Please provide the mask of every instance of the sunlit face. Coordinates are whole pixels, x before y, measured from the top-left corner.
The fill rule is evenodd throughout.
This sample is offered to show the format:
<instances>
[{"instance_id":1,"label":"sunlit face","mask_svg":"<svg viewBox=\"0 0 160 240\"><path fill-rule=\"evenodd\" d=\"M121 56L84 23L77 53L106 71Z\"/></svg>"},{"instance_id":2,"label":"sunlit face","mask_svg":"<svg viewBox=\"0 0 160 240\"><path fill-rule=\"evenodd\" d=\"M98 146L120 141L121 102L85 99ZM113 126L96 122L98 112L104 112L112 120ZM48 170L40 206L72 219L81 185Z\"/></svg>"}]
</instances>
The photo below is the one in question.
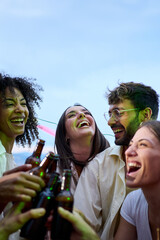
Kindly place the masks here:
<instances>
[{"instance_id":1,"label":"sunlit face","mask_svg":"<svg viewBox=\"0 0 160 240\"><path fill-rule=\"evenodd\" d=\"M84 108L85 107L79 106L74 106L67 109L66 114L65 126L66 128L66 138L69 138L71 142L72 141L75 141L80 138L85 136L88 137L89 135L92 140L95 134L95 122L89 111Z\"/></svg>"},{"instance_id":2,"label":"sunlit face","mask_svg":"<svg viewBox=\"0 0 160 240\"><path fill-rule=\"evenodd\" d=\"M10 91L7 87L5 94L5 99L2 99L2 97L0 97L0 130L1 136L5 136L11 138L15 138L19 135L21 135L23 134L25 129L25 125L27 121L29 113L28 109L26 105L26 101L24 98L24 97L20 91L16 88L14 88L15 92L14 94L10 92Z\"/></svg>"},{"instance_id":3,"label":"sunlit face","mask_svg":"<svg viewBox=\"0 0 160 240\"><path fill-rule=\"evenodd\" d=\"M138 114L137 110L132 110L134 111L129 111L123 112L118 120L115 120L113 116L110 117L108 121L108 125L110 126L114 133L115 137L115 144L120 145L128 145L130 141L137 129L140 123L139 119L138 118ZM125 99L124 101L117 104L111 105L110 105L109 109L109 113L113 113L111 112L115 109L124 110L131 109L135 109L135 108L131 102L130 100Z\"/></svg>"},{"instance_id":4,"label":"sunlit face","mask_svg":"<svg viewBox=\"0 0 160 240\"><path fill-rule=\"evenodd\" d=\"M143 187L155 184L160 183L160 142L156 137L151 131L151 130L144 126L137 131L130 143L129 148L125 151L126 159L127 170L126 177L126 182L129 187Z\"/></svg>"}]
</instances>

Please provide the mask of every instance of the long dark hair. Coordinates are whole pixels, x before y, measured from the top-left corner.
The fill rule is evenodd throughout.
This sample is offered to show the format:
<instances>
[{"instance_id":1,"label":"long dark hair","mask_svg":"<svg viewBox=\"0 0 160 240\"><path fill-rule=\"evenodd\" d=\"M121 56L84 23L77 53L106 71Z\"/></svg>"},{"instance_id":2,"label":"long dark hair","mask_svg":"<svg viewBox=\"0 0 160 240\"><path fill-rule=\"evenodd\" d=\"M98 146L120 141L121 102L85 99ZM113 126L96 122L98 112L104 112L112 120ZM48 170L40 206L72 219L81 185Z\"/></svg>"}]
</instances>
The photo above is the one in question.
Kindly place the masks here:
<instances>
[{"instance_id":1,"label":"long dark hair","mask_svg":"<svg viewBox=\"0 0 160 240\"><path fill-rule=\"evenodd\" d=\"M67 142L66 137L65 118L65 116L67 109L71 107L71 106L64 111L59 120L56 131L55 141L55 145L58 153L60 157L60 165L62 169L69 168L70 168L70 165L71 161L77 163L77 161L74 157L69 145ZM99 129L95 121L95 135L93 141L93 145L91 154L89 158L89 160L92 160L96 155L97 154L109 147L110 145L106 138L104 136ZM88 111L85 107L80 104L77 103L73 105L76 106L81 106L85 108ZM81 163L84 165L87 163Z\"/></svg>"},{"instance_id":2,"label":"long dark hair","mask_svg":"<svg viewBox=\"0 0 160 240\"><path fill-rule=\"evenodd\" d=\"M38 133L37 127L38 123L36 118L36 114L34 108L36 104L39 108L40 107L39 102L43 101L39 95L39 91L43 91L42 87L35 83L35 79L31 79L16 77L13 78L8 75L4 75L0 74L0 93L2 98L5 98L5 91L8 87L10 91L14 93L14 88L17 88L21 92L24 97L26 101L27 107L29 111L29 114L27 122L25 126L25 130L23 134L19 136L16 137L16 143L25 146L26 143L30 146L33 140L37 139L39 134Z\"/></svg>"}]
</instances>

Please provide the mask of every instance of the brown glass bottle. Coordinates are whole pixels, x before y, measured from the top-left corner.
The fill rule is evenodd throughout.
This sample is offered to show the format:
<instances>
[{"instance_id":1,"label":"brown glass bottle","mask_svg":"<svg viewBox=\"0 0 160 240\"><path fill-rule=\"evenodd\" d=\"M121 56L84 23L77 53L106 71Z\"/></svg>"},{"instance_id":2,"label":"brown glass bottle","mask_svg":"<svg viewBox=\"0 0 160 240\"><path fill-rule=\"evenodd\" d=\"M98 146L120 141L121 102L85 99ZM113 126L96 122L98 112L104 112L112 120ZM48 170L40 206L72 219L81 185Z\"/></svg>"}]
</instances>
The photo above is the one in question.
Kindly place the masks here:
<instances>
[{"instance_id":1,"label":"brown glass bottle","mask_svg":"<svg viewBox=\"0 0 160 240\"><path fill-rule=\"evenodd\" d=\"M74 202L73 196L70 191L70 187L71 177L72 174L70 169L66 169L63 173L62 180L61 189L60 193L56 196L55 200L54 215L52 223L51 234L51 236L52 240L69 240L72 229L72 227L71 223L66 220L59 215L58 210L57 212L58 207L62 207L72 212L73 206L73 200Z\"/></svg>"},{"instance_id":2,"label":"brown glass bottle","mask_svg":"<svg viewBox=\"0 0 160 240\"><path fill-rule=\"evenodd\" d=\"M51 162L54 158L54 153L52 152L48 152L50 153L47 153L43 160L41 162L38 167L34 168L33 168L28 172L32 175L35 175L40 177L44 179L45 180L46 173L49 166Z\"/></svg>"},{"instance_id":3,"label":"brown glass bottle","mask_svg":"<svg viewBox=\"0 0 160 240\"><path fill-rule=\"evenodd\" d=\"M22 227L20 235L21 237L26 238L30 240L44 240L44 238L46 234L47 229L46 229L45 225L52 209L55 198L55 192L57 188L58 178L59 180L59 174L55 172L53 173L52 173L49 181L47 185L42 192L39 193L35 199L34 203L32 208L45 208L46 212L46 214L42 217L36 219L32 219L30 220Z\"/></svg>"},{"instance_id":4,"label":"brown glass bottle","mask_svg":"<svg viewBox=\"0 0 160 240\"><path fill-rule=\"evenodd\" d=\"M52 173L56 171L57 167L57 163L59 160L59 155L58 154L54 154L53 160L51 161L48 167L48 168L45 179L45 183L47 184L49 180Z\"/></svg>"},{"instance_id":5,"label":"brown glass bottle","mask_svg":"<svg viewBox=\"0 0 160 240\"><path fill-rule=\"evenodd\" d=\"M32 168L34 168L38 166L39 166L40 162L41 162L40 158L43 148L45 144L45 141L41 139L39 139L35 149L32 154L32 155L27 158L25 162L25 164L32 164Z\"/></svg>"},{"instance_id":6,"label":"brown glass bottle","mask_svg":"<svg viewBox=\"0 0 160 240\"><path fill-rule=\"evenodd\" d=\"M54 153L52 152L48 152L50 153L47 153L43 160L41 162L39 166L31 169L29 172L31 175L35 175L41 177L44 181L46 184L46 175L48 167L53 159L54 157ZM33 198L30 202L26 202L24 209L21 211L24 212L32 208L34 204L35 198Z\"/></svg>"}]
</instances>

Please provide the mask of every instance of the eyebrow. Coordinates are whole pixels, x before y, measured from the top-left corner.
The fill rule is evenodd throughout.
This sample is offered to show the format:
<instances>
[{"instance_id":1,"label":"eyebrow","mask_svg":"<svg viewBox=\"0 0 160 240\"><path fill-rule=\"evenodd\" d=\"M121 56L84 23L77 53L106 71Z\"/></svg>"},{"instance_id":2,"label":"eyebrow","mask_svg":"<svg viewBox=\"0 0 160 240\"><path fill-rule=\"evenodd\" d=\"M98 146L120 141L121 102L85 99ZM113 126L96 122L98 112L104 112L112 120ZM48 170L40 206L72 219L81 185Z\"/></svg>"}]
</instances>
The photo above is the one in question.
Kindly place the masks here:
<instances>
[{"instance_id":1,"label":"eyebrow","mask_svg":"<svg viewBox=\"0 0 160 240\"><path fill-rule=\"evenodd\" d=\"M74 113L76 111L73 110L69 112L65 115L71 114L69 113Z\"/></svg>"},{"instance_id":2,"label":"eyebrow","mask_svg":"<svg viewBox=\"0 0 160 240\"><path fill-rule=\"evenodd\" d=\"M152 143L149 139L143 138L139 140L138 139L138 143L144 140L148 142ZM130 143L133 143L133 140L131 140Z\"/></svg>"},{"instance_id":3,"label":"eyebrow","mask_svg":"<svg viewBox=\"0 0 160 240\"><path fill-rule=\"evenodd\" d=\"M5 100L14 101L14 98L5 98ZM20 101L21 101L25 100L26 102L25 98L21 98Z\"/></svg>"}]
</instances>

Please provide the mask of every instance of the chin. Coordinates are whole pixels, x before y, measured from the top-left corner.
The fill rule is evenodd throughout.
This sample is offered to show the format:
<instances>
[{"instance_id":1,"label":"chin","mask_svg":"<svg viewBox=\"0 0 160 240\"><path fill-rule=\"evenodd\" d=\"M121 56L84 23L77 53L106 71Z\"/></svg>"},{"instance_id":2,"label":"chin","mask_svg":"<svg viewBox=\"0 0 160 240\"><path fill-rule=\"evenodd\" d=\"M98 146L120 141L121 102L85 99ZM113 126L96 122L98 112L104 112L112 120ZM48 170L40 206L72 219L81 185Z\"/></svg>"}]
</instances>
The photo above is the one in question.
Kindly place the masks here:
<instances>
[{"instance_id":1,"label":"chin","mask_svg":"<svg viewBox=\"0 0 160 240\"><path fill-rule=\"evenodd\" d=\"M139 184L135 182L130 180L126 180L126 183L127 187L132 188L140 188Z\"/></svg>"}]
</instances>

